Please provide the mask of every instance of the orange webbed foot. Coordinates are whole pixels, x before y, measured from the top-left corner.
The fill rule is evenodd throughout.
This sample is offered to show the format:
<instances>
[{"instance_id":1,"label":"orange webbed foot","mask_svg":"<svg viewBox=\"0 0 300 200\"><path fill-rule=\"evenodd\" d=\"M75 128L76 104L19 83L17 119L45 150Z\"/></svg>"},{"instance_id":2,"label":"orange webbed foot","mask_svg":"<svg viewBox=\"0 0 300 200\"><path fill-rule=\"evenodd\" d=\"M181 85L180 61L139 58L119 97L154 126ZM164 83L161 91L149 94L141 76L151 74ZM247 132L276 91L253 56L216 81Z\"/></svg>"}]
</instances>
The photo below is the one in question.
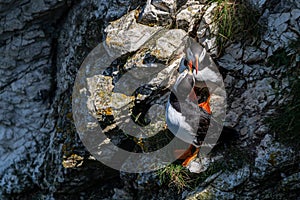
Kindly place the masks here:
<instances>
[{"instance_id":1,"label":"orange webbed foot","mask_svg":"<svg viewBox=\"0 0 300 200\"><path fill-rule=\"evenodd\" d=\"M196 148L196 149L192 156L188 157L182 164L182 166L187 167L191 161L195 159L197 156L199 152L200 148Z\"/></svg>"}]
</instances>

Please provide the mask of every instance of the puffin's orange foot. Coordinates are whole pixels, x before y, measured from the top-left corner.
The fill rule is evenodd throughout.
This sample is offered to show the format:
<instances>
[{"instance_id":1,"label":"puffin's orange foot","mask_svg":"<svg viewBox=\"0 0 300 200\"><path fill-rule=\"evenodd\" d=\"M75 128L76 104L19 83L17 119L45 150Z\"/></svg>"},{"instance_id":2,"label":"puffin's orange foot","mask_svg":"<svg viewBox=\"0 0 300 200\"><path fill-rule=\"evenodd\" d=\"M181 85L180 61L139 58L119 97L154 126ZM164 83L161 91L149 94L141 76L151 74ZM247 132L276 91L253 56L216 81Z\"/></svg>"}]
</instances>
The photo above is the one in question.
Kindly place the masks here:
<instances>
[{"instance_id":1,"label":"puffin's orange foot","mask_svg":"<svg viewBox=\"0 0 300 200\"><path fill-rule=\"evenodd\" d=\"M187 167L191 161L195 159L197 156L199 152L200 148L196 148L196 149L192 156L190 156L187 158L186 159L182 164L182 166Z\"/></svg>"}]
</instances>

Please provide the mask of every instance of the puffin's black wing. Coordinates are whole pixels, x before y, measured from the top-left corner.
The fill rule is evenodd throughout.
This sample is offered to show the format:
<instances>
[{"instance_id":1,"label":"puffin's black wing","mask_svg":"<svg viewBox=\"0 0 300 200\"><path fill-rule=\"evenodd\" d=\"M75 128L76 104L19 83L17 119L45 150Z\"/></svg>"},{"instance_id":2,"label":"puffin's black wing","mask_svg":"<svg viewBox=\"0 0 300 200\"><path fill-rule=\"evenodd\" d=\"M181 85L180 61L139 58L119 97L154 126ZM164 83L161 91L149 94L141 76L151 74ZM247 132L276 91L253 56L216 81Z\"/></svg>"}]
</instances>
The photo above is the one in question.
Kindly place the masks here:
<instances>
[{"instance_id":1,"label":"puffin's black wing","mask_svg":"<svg viewBox=\"0 0 300 200\"><path fill-rule=\"evenodd\" d=\"M180 112L185 118L185 122L190 125L193 129L193 131L186 134L190 134L195 137L194 141L194 145L196 146L200 146L204 139L207 133L208 128L210 124L210 114L203 109L203 108L199 107L197 102L194 102L189 99L187 99L183 101L179 101L173 93L171 93L170 98L170 102L177 112Z\"/></svg>"}]
</instances>

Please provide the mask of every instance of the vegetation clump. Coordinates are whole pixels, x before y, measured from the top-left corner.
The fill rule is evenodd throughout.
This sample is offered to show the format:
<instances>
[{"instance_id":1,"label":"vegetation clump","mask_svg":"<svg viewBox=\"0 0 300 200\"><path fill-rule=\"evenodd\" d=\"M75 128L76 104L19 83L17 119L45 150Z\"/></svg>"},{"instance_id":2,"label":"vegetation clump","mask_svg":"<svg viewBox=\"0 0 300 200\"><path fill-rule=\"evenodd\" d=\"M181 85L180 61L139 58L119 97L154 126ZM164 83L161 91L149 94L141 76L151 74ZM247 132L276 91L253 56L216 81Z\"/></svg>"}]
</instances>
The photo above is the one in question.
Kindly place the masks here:
<instances>
[{"instance_id":1,"label":"vegetation clump","mask_svg":"<svg viewBox=\"0 0 300 200\"><path fill-rule=\"evenodd\" d=\"M198 174L189 172L187 168L184 167L180 164L175 162L161 169L156 172L162 185L165 185L178 191L178 194L184 190L193 190L200 185L209 184L204 182L211 176L215 174L220 173L224 171L234 171L252 162L252 159L249 157L247 152L243 152L239 149L234 147L228 148L221 147L216 151L225 151L225 156L211 163L208 168L204 171ZM213 155L218 152L212 152Z\"/></svg>"},{"instance_id":2,"label":"vegetation clump","mask_svg":"<svg viewBox=\"0 0 300 200\"><path fill-rule=\"evenodd\" d=\"M214 25L216 35L217 45L219 49L221 55L224 51L225 47L232 42L239 40L250 41L257 40L261 34L261 25L259 22L260 15L259 11L250 6L249 3L244 0L210 0L210 3L216 3L217 5L214 11L213 19L215 26Z\"/></svg>"}]
</instances>

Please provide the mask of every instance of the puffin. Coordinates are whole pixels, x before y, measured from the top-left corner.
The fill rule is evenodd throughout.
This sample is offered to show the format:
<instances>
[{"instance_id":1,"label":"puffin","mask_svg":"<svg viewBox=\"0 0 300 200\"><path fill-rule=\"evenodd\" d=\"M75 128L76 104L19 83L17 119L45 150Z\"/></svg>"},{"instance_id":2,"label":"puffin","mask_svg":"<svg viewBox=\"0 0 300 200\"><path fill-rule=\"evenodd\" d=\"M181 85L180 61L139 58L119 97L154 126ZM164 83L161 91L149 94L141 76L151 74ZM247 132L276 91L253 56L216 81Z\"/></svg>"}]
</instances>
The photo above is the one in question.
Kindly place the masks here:
<instances>
[{"instance_id":1,"label":"puffin","mask_svg":"<svg viewBox=\"0 0 300 200\"><path fill-rule=\"evenodd\" d=\"M187 150L182 153L179 159L184 159L182 166L187 167L191 161L195 159L198 155L201 145L204 140L210 124L211 112L209 104L209 98L204 102L198 104L194 90L196 80L192 71L192 68L186 69L180 73L171 91L166 107L166 122L169 130L178 138L189 144L190 144Z\"/></svg>"},{"instance_id":2,"label":"puffin","mask_svg":"<svg viewBox=\"0 0 300 200\"><path fill-rule=\"evenodd\" d=\"M169 130L177 137L190 145L186 151L180 153L179 159L184 159L182 165L186 167L197 157L201 146L207 134L208 129L211 124L214 128L214 130L221 127L222 129L220 136L219 134L218 145L220 142L229 143L239 138L239 133L234 128L228 127L224 127L212 117L212 112L210 106L210 93L204 102L199 103L196 93L196 89L210 88L209 92L212 91L223 84L222 77L218 72L217 67L211 58L207 54L206 50L198 43L193 39L188 38L187 45L184 50L186 56L182 58L179 67L179 75L171 91L166 107L166 122Z\"/></svg>"},{"instance_id":3,"label":"puffin","mask_svg":"<svg viewBox=\"0 0 300 200\"><path fill-rule=\"evenodd\" d=\"M191 69L195 79L195 86L199 88L207 87L214 88L218 85L222 84L222 76L218 73L218 69L214 62L207 53L206 49L204 48L197 42L193 39L188 37L187 42L187 43L184 49L185 57L182 58L180 71L184 71L184 68L189 68Z\"/></svg>"}]
</instances>

